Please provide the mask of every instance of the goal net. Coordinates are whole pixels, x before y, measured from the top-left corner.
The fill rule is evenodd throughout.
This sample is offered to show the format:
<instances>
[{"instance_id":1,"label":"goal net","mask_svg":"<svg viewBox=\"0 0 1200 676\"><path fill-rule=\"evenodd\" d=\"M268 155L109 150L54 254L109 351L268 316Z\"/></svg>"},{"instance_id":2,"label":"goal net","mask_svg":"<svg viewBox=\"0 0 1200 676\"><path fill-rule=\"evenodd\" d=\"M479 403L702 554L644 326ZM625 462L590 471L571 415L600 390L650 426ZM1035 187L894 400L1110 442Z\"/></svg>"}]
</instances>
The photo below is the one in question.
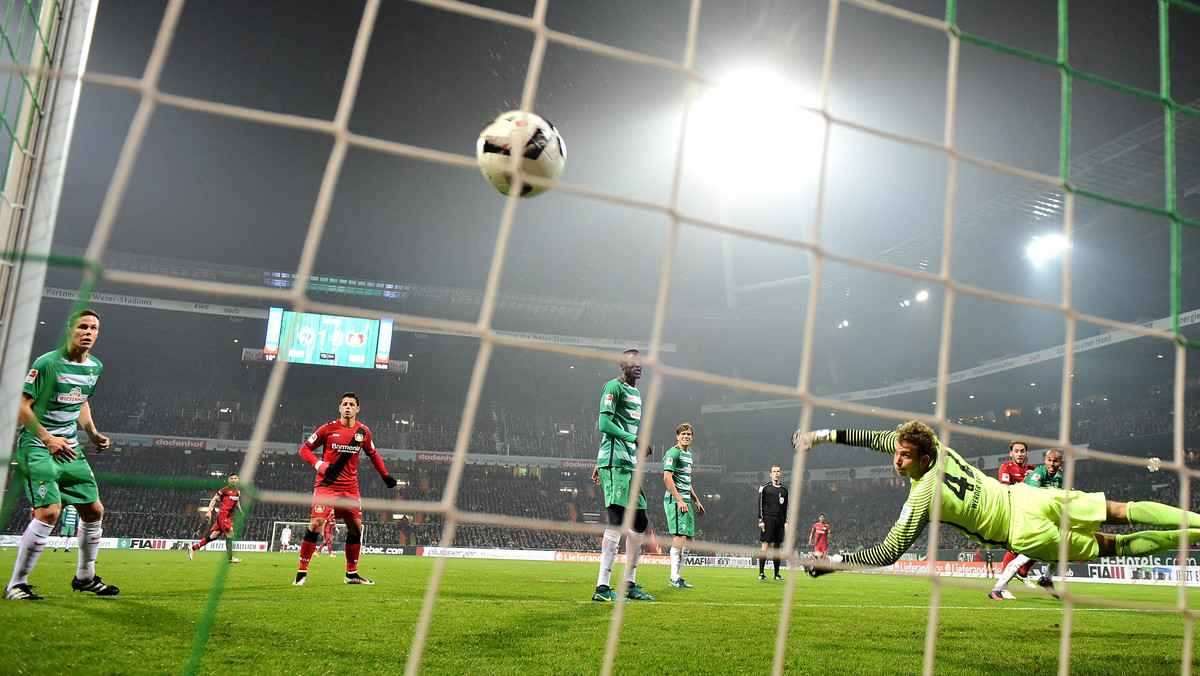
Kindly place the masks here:
<instances>
[{"instance_id":1,"label":"goal net","mask_svg":"<svg viewBox=\"0 0 1200 676\"><path fill-rule=\"evenodd\" d=\"M0 394L17 411L32 360L60 345L70 311L91 306L105 318L95 353L105 369L89 410L114 452L87 456L101 482L107 532L128 544L195 530L195 500L238 472L248 513L238 537L276 550L285 524L299 546L316 474L296 451L321 425L343 415L343 394L352 392L396 489L385 488L368 456L357 456L367 546L433 555L403 630L406 674L430 664L464 600L447 591L457 558L517 558L536 551L565 572L522 588L531 609L563 602L541 592L565 581L591 599L607 520L604 490L593 482L604 383L637 377L638 440L654 454L634 472L620 530L634 528L638 492L645 491L651 532L639 579L665 588L670 552L662 459L685 420L695 427L693 487L706 509L683 563L718 577L761 562L761 490L776 465L790 491L778 597L743 603L730 582L730 605L692 610L700 618L757 611L751 660L777 674L804 668L815 614L857 631L849 603L836 602L852 572L811 580L799 570L819 515L828 515L830 552L854 552L878 545L903 511L910 488L881 453L830 445L796 454L787 441L796 428L884 430L921 419L968 462L994 477L1018 438L1034 464L1061 448L1064 486L1196 509L1200 378L1200 76L1200 5L1179 0L1109 3L735 2L577 3L568 0L315 3L103 3L55 2L76 49L44 49L48 27L6 23L3 64L14 92L3 113L9 153ZM1045 634L1059 673L1106 670L1088 614L1121 607L1129 630L1158 637L1185 674L1193 671L1195 614L1187 583L1200 577L1185 548L1157 561L1044 561L1064 595ZM883 575L921 584L921 593L877 610L912 624L898 671L966 671L958 613L985 612L984 549L939 521L940 498L919 540ZM568 150L562 180L534 198L498 194L479 173L473 153L479 132L502 111L535 111L559 128ZM604 674L660 656L631 636L653 627L624 601L611 606L585 660ZM219 570L184 670L199 671L225 591L238 582ZM15 545L29 521L19 463L9 463L2 536ZM1173 585L1178 593L1131 599L1080 581L1104 577ZM720 647L699 640L681 671L718 663ZM617 365L629 348L640 350L640 377ZM27 86L47 75L54 89Z\"/></svg>"}]
</instances>

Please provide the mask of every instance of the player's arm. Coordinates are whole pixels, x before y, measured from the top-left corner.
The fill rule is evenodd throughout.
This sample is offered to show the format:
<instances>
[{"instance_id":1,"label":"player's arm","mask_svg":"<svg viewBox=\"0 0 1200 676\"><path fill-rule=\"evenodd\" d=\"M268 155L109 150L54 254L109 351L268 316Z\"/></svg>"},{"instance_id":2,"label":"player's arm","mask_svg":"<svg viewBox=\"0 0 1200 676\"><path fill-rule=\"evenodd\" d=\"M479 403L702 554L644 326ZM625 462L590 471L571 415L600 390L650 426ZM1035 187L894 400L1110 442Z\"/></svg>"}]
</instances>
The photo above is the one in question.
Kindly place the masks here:
<instances>
[{"instance_id":1,"label":"player's arm","mask_svg":"<svg viewBox=\"0 0 1200 676\"><path fill-rule=\"evenodd\" d=\"M697 516L705 516L705 509L700 501L698 496L692 488L691 490L691 495L696 511Z\"/></svg>"},{"instance_id":2,"label":"player's arm","mask_svg":"<svg viewBox=\"0 0 1200 676\"><path fill-rule=\"evenodd\" d=\"M764 493L765 483L759 487L758 514L758 518L760 530L765 530L764 511Z\"/></svg>"},{"instance_id":3,"label":"player's arm","mask_svg":"<svg viewBox=\"0 0 1200 676\"><path fill-rule=\"evenodd\" d=\"M900 517L880 544L861 551L846 555L836 554L831 556L826 560L811 560L805 564L805 568L810 575L815 577L833 571L835 566L848 567L880 567L893 564L909 549L928 525L934 489L937 485L937 481L924 481L910 495L902 509Z\"/></svg>"},{"instance_id":4,"label":"player's arm","mask_svg":"<svg viewBox=\"0 0 1200 676\"><path fill-rule=\"evenodd\" d=\"M310 436L299 449L299 453L304 461L315 468L319 474L323 472L328 465L328 463L318 458L314 451L323 447L325 438L324 425Z\"/></svg>"},{"instance_id":5,"label":"player's arm","mask_svg":"<svg viewBox=\"0 0 1200 676\"><path fill-rule=\"evenodd\" d=\"M78 454L66 438L51 435L39 421L33 409L35 398L26 391L22 396L18 415L18 419L22 426L41 441L55 458L64 462L72 462Z\"/></svg>"},{"instance_id":6,"label":"player's arm","mask_svg":"<svg viewBox=\"0 0 1200 676\"><path fill-rule=\"evenodd\" d=\"M1014 483L1012 475L1009 470L1009 462L1005 462L1000 468L998 472L998 481L1004 485L1010 485Z\"/></svg>"},{"instance_id":7,"label":"player's arm","mask_svg":"<svg viewBox=\"0 0 1200 676\"><path fill-rule=\"evenodd\" d=\"M893 431L884 431L819 429L807 432L798 430L792 434L792 446L798 451L807 451L822 443L837 443L845 445L868 448L880 452L894 455L897 432Z\"/></svg>"},{"instance_id":8,"label":"player's arm","mask_svg":"<svg viewBox=\"0 0 1200 676\"><path fill-rule=\"evenodd\" d=\"M938 485L936 481L921 482L910 495L901 511L901 515L881 544L865 550L848 555L844 559L845 564L861 566L885 566L895 563L912 546L929 523L934 488Z\"/></svg>"},{"instance_id":9,"label":"player's arm","mask_svg":"<svg viewBox=\"0 0 1200 676\"><path fill-rule=\"evenodd\" d=\"M668 490L672 495L681 512L686 513L689 511L688 503L685 502L678 490L674 480L674 473L670 470L664 470L664 482Z\"/></svg>"},{"instance_id":10,"label":"player's arm","mask_svg":"<svg viewBox=\"0 0 1200 676\"><path fill-rule=\"evenodd\" d=\"M368 458L388 488L395 488L398 482L391 476L384 461L374 446L369 430L368 429L362 447Z\"/></svg>"},{"instance_id":11,"label":"player's arm","mask_svg":"<svg viewBox=\"0 0 1200 676\"><path fill-rule=\"evenodd\" d=\"M814 545L814 539L816 535L816 523L810 530L810 535L808 543L810 545Z\"/></svg>"},{"instance_id":12,"label":"player's arm","mask_svg":"<svg viewBox=\"0 0 1200 676\"><path fill-rule=\"evenodd\" d=\"M89 402L85 401L82 405L77 419L77 423L84 431L95 448L97 452L102 452L108 450L110 443L110 438L98 432L91 414Z\"/></svg>"},{"instance_id":13,"label":"player's arm","mask_svg":"<svg viewBox=\"0 0 1200 676\"><path fill-rule=\"evenodd\" d=\"M619 440L636 445L639 443L637 436L625 430L615 422L615 402L619 400L621 394L619 386L606 385L602 392L602 399L598 422L598 428L601 433ZM646 454L648 455L652 452L652 448L647 443Z\"/></svg>"},{"instance_id":14,"label":"player's arm","mask_svg":"<svg viewBox=\"0 0 1200 676\"><path fill-rule=\"evenodd\" d=\"M211 523L214 509L216 504L221 496L219 490L211 499L209 504L206 510L206 521Z\"/></svg>"},{"instance_id":15,"label":"player's arm","mask_svg":"<svg viewBox=\"0 0 1200 676\"><path fill-rule=\"evenodd\" d=\"M674 467L679 458L679 453L674 447L666 452L663 459L664 469L664 473L663 478L665 486L683 513L689 512L689 507L679 492L674 479Z\"/></svg>"}]
</instances>

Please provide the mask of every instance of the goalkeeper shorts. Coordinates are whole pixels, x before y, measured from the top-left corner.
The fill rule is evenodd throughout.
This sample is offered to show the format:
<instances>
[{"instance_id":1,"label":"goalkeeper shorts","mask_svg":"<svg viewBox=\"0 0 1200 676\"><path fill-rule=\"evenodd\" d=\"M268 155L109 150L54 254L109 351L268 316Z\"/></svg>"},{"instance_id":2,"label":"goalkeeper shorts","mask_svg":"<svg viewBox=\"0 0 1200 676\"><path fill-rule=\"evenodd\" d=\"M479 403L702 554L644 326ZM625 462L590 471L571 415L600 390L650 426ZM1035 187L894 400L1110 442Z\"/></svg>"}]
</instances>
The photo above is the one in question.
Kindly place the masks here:
<instances>
[{"instance_id":1,"label":"goalkeeper shorts","mask_svg":"<svg viewBox=\"0 0 1200 676\"><path fill-rule=\"evenodd\" d=\"M1026 484L1011 485L1010 548L1015 552L1029 556L1037 561L1057 561L1059 556L1059 541L1065 537L1068 542L1068 559L1073 560L1093 560L1099 556L1099 546L1095 534L1107 518L1107 501L1104 493L1034 487ZM1064 533L1061 529L1062 508L1068 496L1068 530Z\"/></svg>"}]
</instances>

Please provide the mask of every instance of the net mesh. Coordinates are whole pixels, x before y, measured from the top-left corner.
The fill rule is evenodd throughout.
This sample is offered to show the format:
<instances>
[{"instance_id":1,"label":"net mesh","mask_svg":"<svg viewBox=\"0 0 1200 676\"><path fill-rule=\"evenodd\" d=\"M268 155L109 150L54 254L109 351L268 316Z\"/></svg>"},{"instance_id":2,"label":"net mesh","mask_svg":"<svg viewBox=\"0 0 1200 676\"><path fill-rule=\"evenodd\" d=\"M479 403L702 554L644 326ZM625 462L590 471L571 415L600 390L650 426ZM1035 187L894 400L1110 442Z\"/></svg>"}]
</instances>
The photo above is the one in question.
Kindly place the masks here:
<instances>
[{"instance_id":1,"label":"net mesh","mask_svg":"<svg viewBox=\"0 0 1200 676\"><path fill-rule=\"evenodd\" d=\"M946 2L944 16L934 17L876 2L829 2L816 98L795 109L818 120L821 140L813 152L811 211L799 235L760 228L734 206L724 205L713 220L689 209L688 126L698 112L696 102L713 81L696 63L705 46L700 39L702 3L694 0L679 9L678 24L687 26L680 60L670 59L552 29L546 19L555 2L538 0L527 17L452 1L425 0L415 4L526 33L532 40L518 108L535 111L545 73L547 50L554 46L684 78L677 151L660 169L668 176L666 199L646 199L640 193L564 182L556 193L650 215L662 243L654 302L647 317L643 429L660 431L675 426L659 420L668 388L679 383L775 402L780 410L799 407L801 430L827 426L824 417L838 414L883 420L918 418L935 425L942 440L957 448L957 438L1006 443L1011 434L961 418L949 404L960 391L952 354L964 307L1019 306L1056 318L1066 350L1061 349L1056 424L1030 441L1066 449L1066 484L1075 485L1078 462L1096 460L1135 468L1146 459L1078 446L1071 437L1076 399L1073 393L1080 333L1119 332L1151 342L1172 362L1172 455L1161 466L1179 476L1179 505L1191 503L1184 441L1187 358L1199 345L1185 333L1188 289L1184 250L1200 222L1181 213L1177 202L1188 186L1178 186L1180 135L1195 139L1200 109L1175 100L1170 77L1172 16L1200 13L1194 3L1163 0L1152 4L1158 16L1160 87L1148 90L1087 72L1071 59L1068 2L1057 3L1055 53L1022 49L961 28L958 2ZM368 151L428 168L474 171L473 157L356 132L352 123L382 2L366 2L349 51L344 81L328 115L300 115L169 93L162 83L179 30L184 2L168 2L141 77L89 73L84 81L135 97L136 103L85 252L76 262L84 269L80 303L89 300L97 277L119 288L284 304L298 311L372 317L372 309L313 292L362 284L320 276L318 261L329 242L330 215L353 154ZM158 118L179 113L312 133L328 144L327 162L315 178L311 212L286 284L264 288L260 279L238 284L218 275L183 275L131 263L102 269L123 209L135 194L135 167ZM956 211L964 174L977 171L1022 183L1010 200L1052 203L1068 243L1074 237L1079 212L1104 204L1169 222L1169 264L1159 273L1170 292L1159 323L1122 321L1079 306L1073 249L1065 251L1056 295L1033 297L963 282L958 273L967 262L955 243L964 230L986 228L992 215L986 209L964 214ZM671 300L697 231L749 248L771 246L799 256L808 263L802 325L788 364L796 364L797 380L731 375L723 369L682 366L670 358ZM364 499L365 510L441 515L440 545L452 546L460 528L477 524L597 536L603 527L580 522L514 516L460 508L464 479L489 372L498 353L527 352L609 365L613 350L558 344L501 330L496 316L513 300L503 289L504 276L515 273L521 201L513 195L504 204L474 321L448 318L435 312L393 315L397 326L412 331L470 336L479 341L440 501ZM926 380L920 397L933 396L931 407L913 408L914 399L834 397L812 385L830 293L839 294L857 274L940 289L940 319L919 338L938 347L916 374ZM911 240L893 250L894 258L855 256L830 241L835 227L824 216L831 170L829 149L842 134L923 151L944 163L944 197L935 213L943 225L932 239L941 249L925 266L902 261ZM1049 174L990 159L959 146L964 57L968 49L985 49L1058 76L1058 173ZM940 128L931 133L883 126L835 100L840 65L853 58L838 51L838 37L875 20L903 33L943 35L944 77ZM1157 109L1162 122L1151 125L1158 165L1137 167L1158 177L1156 193L1126 191L1072 148L1075 93L1083 85L1131 97ZM9 82L2 120L12 157L28 154L39 80L55 65L45 60L44 28L32 18L30 6L11 2L3 36ZM241 476L250 512L265 505L308 507L311 497L306 490L255 486L271 424L280 406L291 365L279 361L266 378ZM436 559L407 661L406 673L417 673L442 590L446 559ZM924 672L933 674L943 587L963 581L939 576L931 566ZM219 568L186 670L197 670L224 587L226 568ZM772 672L783 673L797 585L788 580L779 618ZM104 483L208 490L218 483L106 473ZM744 279L730 280L730 305L754 303L745 294L788 285L788 280L756 279L743 269ZM1066 591L1058 672L1070 671L1073 611L1079 599ZM615 605L601 671L612 673L626 615L625 604ZM1183 671L1190 674L1193 622L1183 593L1175 610L1186 622ZM755 557L756 547L696 542L693 551ZM936 500L927 543L929 561L937 560L940 500ZM790 507L791 522L799 524L806 496L797 489ZM807 456L796 454L788 467L793 478L805 475ZM784 551L801 547L803 534L788 532ZM651 480L639 470L631 494ZM6 508L18 500L10 490Z\"/></svg>"}]
</instances>

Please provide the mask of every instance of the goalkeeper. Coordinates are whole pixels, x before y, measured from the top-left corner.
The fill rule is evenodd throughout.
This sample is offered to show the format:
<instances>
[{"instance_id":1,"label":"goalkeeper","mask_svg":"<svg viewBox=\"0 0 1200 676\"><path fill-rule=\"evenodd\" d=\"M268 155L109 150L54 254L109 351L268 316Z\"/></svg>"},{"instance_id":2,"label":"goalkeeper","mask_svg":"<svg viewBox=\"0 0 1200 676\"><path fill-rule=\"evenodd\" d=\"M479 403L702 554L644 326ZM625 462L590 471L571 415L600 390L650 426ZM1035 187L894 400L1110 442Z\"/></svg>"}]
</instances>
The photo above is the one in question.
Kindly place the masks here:
<instances>
[{"instance_id":1,"label":"goalkeeper","mask_svg":"<svg viewBox=\"0 0 1200 676\"><path fill-rule=\"evenodd\" d=\"M933 510L934 491L938 489L938 461L944 468L945 480L940 486L942 498L941 520L983 545L1003 546L1037 560L1058 561L1060 540L1066 537L1069 560L1093 560L1102 556L1147 556L1179 546L1180 530L1148 530L1122 535L1099 532L1101 525L1132 525L1177 529L1186 522L1188 543L1200 543L1200 515L1156 502L1117 502L1108 500L1103 492L1088 493L1075 490L1041 489L1025 484L1003 485L966 461L952 449L940 443L931 427L917 420L900 425L896 431L824 430L793 433L792 442L797 451L807 451L817 444L829 442L868 448L893 455L897 475L910 478L910 492L898 519L880 545L847 555L834 555L825 560L808 560L804 567L814 577L841 567L875 567L893 564L910 548L928 524ZM1060 514L1069 495L1069 531L1060 531Z\"/></svg>"}]
</instances>

